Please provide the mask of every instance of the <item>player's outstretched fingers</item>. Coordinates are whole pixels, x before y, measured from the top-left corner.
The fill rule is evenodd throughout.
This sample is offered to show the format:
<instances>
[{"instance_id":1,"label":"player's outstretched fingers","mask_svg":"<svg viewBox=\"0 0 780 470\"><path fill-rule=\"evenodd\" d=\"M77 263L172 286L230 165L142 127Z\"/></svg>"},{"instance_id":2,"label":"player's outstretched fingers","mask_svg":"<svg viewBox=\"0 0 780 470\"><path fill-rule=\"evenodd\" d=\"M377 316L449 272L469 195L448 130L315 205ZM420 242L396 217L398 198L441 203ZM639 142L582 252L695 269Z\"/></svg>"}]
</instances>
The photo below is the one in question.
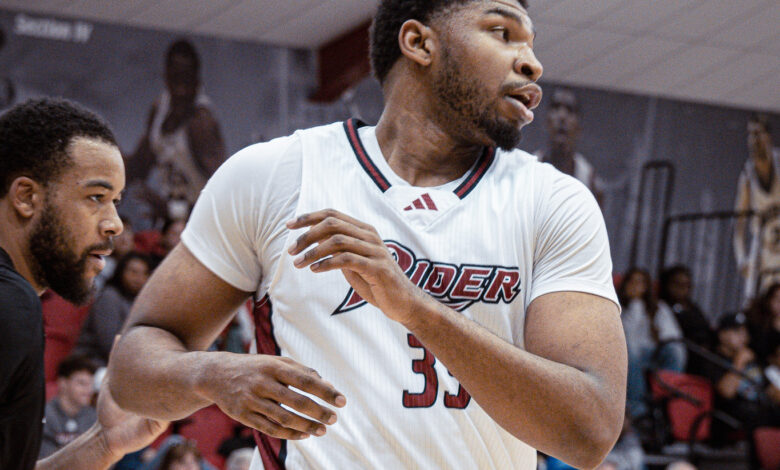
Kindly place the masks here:
<instances>
[{"instance_id":1,"label":"player's outstretched fingers","mask_svg":"<svg viewBox=\"0 0 780 470\"><path fill-rule=\"evenodd\" d=\"M318 422L306 418L290 411L284 408L278 403L274 401L266 399L260 399L256 406L258 413L262 415L283 428L305 434L319 436L326 434L326 426ZM329 420L328 424L332 424L336 422L336 416L331 411L319 414ZM295 401L297 398L288 398L288 401ZM300 395L290 392L299 397L306 398ZM281 402L288 406L287 402Z\"/></svg>"},{"instance_id":2,"label":"player's outstretched fingers","mask_svg":"<svg viewBox=\"0 0 780 470\"><path fill-rule=\"evenodd\" d=\"M315 396L336 407L343 407L346 403L346 399L343 394L336 389L331 383L323 379L315 370L293 362L287 367L279 368L276 372L275 377L281 384L294 387L302 391ZM334 415L332 411L301 395L295 394L299 397L306 398L307 402L301 402L300 405L305 409L299 409L291 403L284 403L316 419L320 419L319 414L310 414L305 411L313 409L308 402L313 403L317 411L325 410ZM282 386L278 393L284 393L289 398L286 392L295 393ZM328 416L321 422L326 422L330 421L330 416ZM282 403L281 397L273 397Z\"/></svg>"},{"instance_id":3,"label":"player's outstretched fingers","mask_svg":"<svg viewBox=\"0 0 780 470\"><path fill-rule=\"evenodd\" d=\"M379 257L385 255L389 256L387 249L384 245L380 245L369 243L341 234L337 234L328 238L294 259L294 265L298 268L303 268L315 262L327 257L342 253L350 253L366 257Z\"/></svg>"},{"instance_id":4,"label":"player's outstretched fingers","mask_svg":"<svg viewBox=\"0 0 780 470\"><path fill-rule=\"evenodd\" d=\"M307 227L312 228L302 240L299 236L300 245L305 241L310 242L310 237L320 237L335 233L346 233L363 240L370 242L380 240L378 233L374 227L361 221L348 216L333 209L328 209L302 215L286 223L287 227L291 229L299 229Z\"/></svg>"},{"instance_id":5,"label":"player's outstretched fingers","mask_svg":"<svg viewBox=\"0 0 780 470\"><path fill-rule=\"evenodd\" d=\"M249 413L238 419L241 423L262 433L275 438L290 440L302 440L310 437L310 434L283 427L277 423L262 415L257 413Z\"/></svg>"}]
</instances>

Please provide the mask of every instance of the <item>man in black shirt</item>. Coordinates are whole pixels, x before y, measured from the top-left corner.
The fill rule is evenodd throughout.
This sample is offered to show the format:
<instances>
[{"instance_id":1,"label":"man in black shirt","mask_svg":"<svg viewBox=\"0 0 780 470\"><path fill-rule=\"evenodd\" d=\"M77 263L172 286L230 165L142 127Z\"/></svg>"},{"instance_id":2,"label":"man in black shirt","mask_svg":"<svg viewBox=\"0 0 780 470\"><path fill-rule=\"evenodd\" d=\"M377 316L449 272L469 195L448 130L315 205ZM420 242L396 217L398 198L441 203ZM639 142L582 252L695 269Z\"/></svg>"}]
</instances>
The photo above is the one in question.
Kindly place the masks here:
<instances>
[{"instance_id":1,"label":"man in black shirt","mask_svg":"<svg viewBox=\"0 0 780 470\"><path fill-rule=\"evenodd\" d=\"M94 278L104 266L103 258L111 253L113 237L122 232L122 225L115 208L124 185L124 166L115 138L106 124L94 114L64 100L37 100L18 105L0 116L0 470L52 469L56 468L103 469L120 459L124 453L144 446L163 430L163 423L140 418L119 409L104 386L98 401L98 422L87 432L54 455L36 463L41 440L45 392L43 365L43 324L39 295L48 287L72 303L82 303L89 298Z\"/></svg>"}]
</instances>

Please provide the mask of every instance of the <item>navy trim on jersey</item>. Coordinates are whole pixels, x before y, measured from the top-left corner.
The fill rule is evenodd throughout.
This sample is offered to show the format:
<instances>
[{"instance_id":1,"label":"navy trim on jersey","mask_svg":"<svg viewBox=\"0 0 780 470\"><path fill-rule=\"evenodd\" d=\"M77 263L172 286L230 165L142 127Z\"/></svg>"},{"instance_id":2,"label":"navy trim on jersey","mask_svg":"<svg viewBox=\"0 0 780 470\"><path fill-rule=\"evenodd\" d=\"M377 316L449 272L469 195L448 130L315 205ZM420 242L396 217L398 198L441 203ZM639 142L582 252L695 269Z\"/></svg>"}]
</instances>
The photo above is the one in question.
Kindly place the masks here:
<instances>
[{"instance_id":1,"label":"navy trim on jersey","mask_svg":"<svg viewBox=\"0 0 780 470\"><path fill-rule=\"evenodd\" d=\"M259 301L255 302L253 310L258 354L274 355L278 356L282 353L274 336L272 320L273 308L269 296L267 295ZM265 435L256 430L252 430L265 470L285 470L285 462L287 454L287 441Z\"/></svg>"},{"instance_id":2,"label":"navy trim on jersey","mask_svg":"<svg viewBox=\"0 0 780 470\"><path fill-rule=\"evenodd\" d=\"M463 183L454 190L454 193L461 199L465 198L476 186L486 173L495 158L495 148L491 147L486 147L477 164Z\"/></svg>"},{"instance_id":3,"label":"navy trim on jersey","mask_svg":"<svg viewBox=\"0 0 780 470\"><path fill-rule=\"evenodd\" d=\"M361 165L377 186L383 193L388 190L391 186L389 182L369 157L358 134L357 129L365 125L363 122L354 118L352 118L344 122L345 132L358 160Z\"/></svg>"},{"instance_id":4,"label":"navy trim on jersey","mask_svg":"<svg viewBox=\"0 0 780 470\"><path fill-rule=\"evenodd\" d=\"M384 193L391 187L390 183L370 158L359 136L357 129L367 124L355 118L352 118L344 122L344 126L347 137L359 163L381 191ZM476 186L485 174L491 165L495 157L495 148L490 147L486 147L475 166L463 182L453 192L461 199L465 198Z\"/></svg>"}]
</instances>

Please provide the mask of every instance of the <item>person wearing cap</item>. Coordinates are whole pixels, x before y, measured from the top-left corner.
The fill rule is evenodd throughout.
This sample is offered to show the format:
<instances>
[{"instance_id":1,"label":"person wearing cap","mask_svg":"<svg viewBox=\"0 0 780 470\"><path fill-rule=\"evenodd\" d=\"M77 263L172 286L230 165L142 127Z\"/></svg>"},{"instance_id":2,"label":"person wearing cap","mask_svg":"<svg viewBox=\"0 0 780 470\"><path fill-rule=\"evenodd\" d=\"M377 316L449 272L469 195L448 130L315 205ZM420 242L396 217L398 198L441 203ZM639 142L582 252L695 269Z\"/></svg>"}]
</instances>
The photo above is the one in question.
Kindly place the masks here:
<instances>
[{"instance_id":1,"label":"person wearing cap","mask_svg":"<svg viewBox=\"0 0 780 470\"><path fill-rule=\"evenodd\" d=\"M723 315L718 323L715 351L724 361L723 365L710 363L704 369L705 376L709 378L715 389L715 407L742 422L746 428L750 429L761 423L761 410L762 370L757 362L754 351L749 347L750 337L747 327L747 317L742 313L731 313ZM713 420L713 439L717 442L726 442L730 429L717 420Z\"/></svg>"}]
</instances>

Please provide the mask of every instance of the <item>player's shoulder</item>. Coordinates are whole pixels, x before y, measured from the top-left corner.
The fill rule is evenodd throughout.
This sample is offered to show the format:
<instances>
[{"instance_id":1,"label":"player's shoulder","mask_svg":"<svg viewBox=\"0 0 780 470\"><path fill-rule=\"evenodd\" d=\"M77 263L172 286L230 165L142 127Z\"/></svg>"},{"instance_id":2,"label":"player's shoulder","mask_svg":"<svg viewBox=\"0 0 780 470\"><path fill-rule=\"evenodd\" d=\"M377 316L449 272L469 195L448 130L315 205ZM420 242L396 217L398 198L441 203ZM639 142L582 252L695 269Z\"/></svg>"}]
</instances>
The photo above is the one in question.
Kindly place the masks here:
<instances>
[{"instance_id":1,"label":"player's shoulder","mask_svg":"<svg viewBox=\"0 0 780 470\"><path fill-rule=\"evenodd\" d=\"M37 294L29 283L17 273L5 266L0 266L0 322L7 328L19 327L23 329L32 325L36 325L42 321L40 301Z\"/></svg>"},{"instance_id":2,"label":"player's shoulder","mask_svg":"<svg viewBox=\"0 0 780 470\"><path fill-rule=\"evenodd\" d=\"M30 284L19 274L6 265L0 265L0 304L4 304L16 300L34 306L39 300L38 296Z\"/></svg>"},{"instance_id":3,"label":"player's shoulder","mask_svg":"<svg viewBox=\"0 0 780 470\"><path fill-rule=\"evenodd\" d=\"M507 174L517 178L526 178L535 190L552 190L564 187L571 187L577 190L581 189L588 191L586 187L577 179L558 170L551 164L541 160L541 156L532 154L520 149L514 149L511 151L502 151L499 156L500 167L499 169L503 174Z\"/></svg>"}]
</instances>

